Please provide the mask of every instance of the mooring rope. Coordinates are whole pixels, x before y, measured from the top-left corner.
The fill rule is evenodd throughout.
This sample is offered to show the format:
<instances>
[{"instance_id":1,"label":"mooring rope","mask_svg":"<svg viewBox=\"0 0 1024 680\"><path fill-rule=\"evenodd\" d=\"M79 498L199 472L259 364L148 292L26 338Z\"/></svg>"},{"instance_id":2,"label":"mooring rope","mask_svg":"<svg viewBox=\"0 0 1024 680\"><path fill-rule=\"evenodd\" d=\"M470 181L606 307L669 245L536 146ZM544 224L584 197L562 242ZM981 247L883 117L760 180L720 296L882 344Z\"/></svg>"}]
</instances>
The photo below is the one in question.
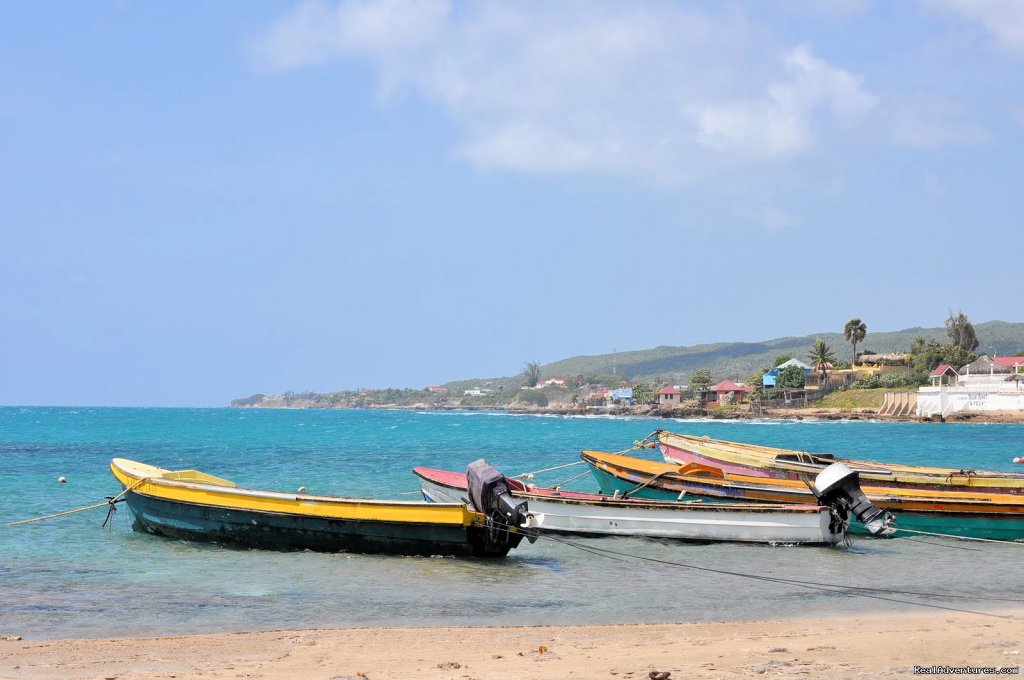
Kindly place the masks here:
<instances>
[{"instance_id":1,"label":"mooring rope","mask_svg":"<svg viewBox=\"0 0 1024 680\"><path fill-rule=\"evenodd\" d=\"M1014 545L1020 547L1024 547L1024 542L1016 540L1002 540L963 536L958 535L924 531L901 528L897 526L895 531L938 537L967 541L994 543L1002 545Z\"/></svg>"},{"instance_id":2,"label":"mooring rope","mask_svg":"<svg viewBox=\"0 0 1024 680\"><path fill-rule=\"evenodd\" d=\"M592 546L586 546L545 533L535 532L531 535L545 538L586 552L612 559L630 558L648 562L766 582L790 585L807 589L912 605L929 608L1010 620L1019 620L1018 617L915 601L885 596L888 595L903 595L952 599L982 600L1000 602L1022 602L1020 599L986 597L975 595L952 595L846 585L795 580L712 568L639 555Z\"/></svg>"},{"instance_id":3,"label":"mooring rope","mask_svg":"<svg viewBox=\"0 0 1024 680\"><path fill-rule=\"evenodd\" d=\"M514 479L532 479L534 475L561 469L586 463L581 460L575 462L566 464L529 472L522 473L511 478Z\"/></svg>"},{"instance_id":4,"label":"mooring rope","mask_svg":"<svg viewBox=\"0 0 1024 680\"><path fill-rule=\"evenodd\" d=\"M5 525L11 527L66 516L106 506L111 506L118 502L123 496L150 479L148 478L143 478L126 488L120 493L103 502L63 512L7 523Z\"/></svg>"},{"instance_id":5,"label":"mooring rope","mask_svg":"<svg viewBox=\"0 0 1024 680\"><path fill-rule=\"evenodd\" d=\"M588 475L590 473L589 468L588 470L580 474L570 478L558 484L551 488L558 490L564 485Z\"/></svg>"},{"instance_id":6,"label":"mooring rope","mask_svg":"<svg viewBox=\"0 0 1024 680\"><path fill-rule=\"evenodd\" d=\"M662 476L676 472L673 470L669 470L660 472L652 476L642 483L622 493L621 498L626 499L629 495L641 490Z\"/></svg>"}]
</instances>

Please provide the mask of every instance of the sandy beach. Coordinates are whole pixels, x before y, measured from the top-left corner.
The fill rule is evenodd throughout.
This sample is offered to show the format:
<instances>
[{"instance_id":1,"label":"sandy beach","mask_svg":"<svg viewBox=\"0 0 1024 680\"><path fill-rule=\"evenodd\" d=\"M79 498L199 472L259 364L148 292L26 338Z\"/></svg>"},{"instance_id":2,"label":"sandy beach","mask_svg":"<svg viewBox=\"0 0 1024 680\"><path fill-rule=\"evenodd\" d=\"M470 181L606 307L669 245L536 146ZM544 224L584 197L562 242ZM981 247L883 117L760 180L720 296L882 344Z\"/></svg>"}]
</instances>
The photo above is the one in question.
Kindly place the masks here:
<instances>
[{"instance_id":1,"label":"sandy beach","mask_svg":"<svg viewBox=\"0 0 1024 680\"><path fill-rule=\"evenodd\" d=\"M912 675L916 666L1019 668L1024 640L1024 610L1016 610L1000 618L940 611L905 614L793 620L644 625L435 628L377 628L281 631L128 639L42 640L0 640L0 677L7 679L90 678L243 678L408 679L502 680L580 678L648 679L652 672L671 672L671 678L710 677L891 677Z\"/></svg>"}]
</instances>

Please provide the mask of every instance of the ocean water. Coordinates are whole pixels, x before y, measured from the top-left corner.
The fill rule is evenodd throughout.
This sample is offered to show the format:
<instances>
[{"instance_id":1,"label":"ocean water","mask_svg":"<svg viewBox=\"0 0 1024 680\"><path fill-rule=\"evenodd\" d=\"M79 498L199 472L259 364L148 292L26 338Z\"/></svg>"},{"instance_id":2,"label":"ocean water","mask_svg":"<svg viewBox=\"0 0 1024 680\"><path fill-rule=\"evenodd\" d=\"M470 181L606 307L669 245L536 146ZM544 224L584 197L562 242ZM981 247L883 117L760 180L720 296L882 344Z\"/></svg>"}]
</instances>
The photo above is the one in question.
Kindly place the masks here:
<instances>
[{"instance_id":1,"label":"ocean water","mask_svg":"<svg viewBox=\"0 0 1024 680\"><path fill-rule=\"evenodd\" d=\"M45 638L173 634L306 627L622 623L774 618L913 610L921 603L982 611L1024 608L1024 544L972 544L938 538L882 540L859 538L849 547L829 548L719 544L700 545L636 539L578 539L575 546L543 539L523 545L501 561L243 550L132 533L129 512L122 506L109 529L102 528L104 509L17 527L0 526L0 633ZM100 502L121 490L107 470L111 457L123 456L169 468L196 468L258 488L384 498L415 498L417 486L409 469L417 464L459 470L482 456L509 475L575 462L582 448L620 451L658 428L727 439L901 462L1013 470L1012 457L1024 455L1024 425L777 421L737 422L516 415L476 412L339 411L0 407L0 524ZM839 589L764 582L706 569L841 585ZM537 481L555 485L586 471L580 464L538 476ZM882 587L895 591L878 599L856 596L855 587ZM588 476L568 484L569 488L592 491L594 483ZM622 553L612 556L582 551L579 546Z\"/></svg>"}]
</instances>

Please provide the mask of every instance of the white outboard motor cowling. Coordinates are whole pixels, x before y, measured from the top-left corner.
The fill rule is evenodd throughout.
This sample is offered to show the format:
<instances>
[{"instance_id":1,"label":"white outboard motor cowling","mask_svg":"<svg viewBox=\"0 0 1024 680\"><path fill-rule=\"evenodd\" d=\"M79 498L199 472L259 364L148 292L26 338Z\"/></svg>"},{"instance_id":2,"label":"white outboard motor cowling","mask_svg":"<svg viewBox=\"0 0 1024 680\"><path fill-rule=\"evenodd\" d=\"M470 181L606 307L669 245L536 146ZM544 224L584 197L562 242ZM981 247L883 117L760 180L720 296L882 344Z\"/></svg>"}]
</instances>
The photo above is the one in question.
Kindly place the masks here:
<instances>
[{"instance_id":1,"label":"white outboard motor cowling","mask_svg":"<svg viewBox=\"0 0 1024 680\"><path fill-rule=\"evenodd\" d=\"M867 498L860 487L859 473L840 462L830 465L820 472L815 479L812 489L819 502L840 511L844 515L852 514L860 520L872 535L881 536L888 536L895 532L893 515L878 507Z\"/></svg>"}]
</instances>

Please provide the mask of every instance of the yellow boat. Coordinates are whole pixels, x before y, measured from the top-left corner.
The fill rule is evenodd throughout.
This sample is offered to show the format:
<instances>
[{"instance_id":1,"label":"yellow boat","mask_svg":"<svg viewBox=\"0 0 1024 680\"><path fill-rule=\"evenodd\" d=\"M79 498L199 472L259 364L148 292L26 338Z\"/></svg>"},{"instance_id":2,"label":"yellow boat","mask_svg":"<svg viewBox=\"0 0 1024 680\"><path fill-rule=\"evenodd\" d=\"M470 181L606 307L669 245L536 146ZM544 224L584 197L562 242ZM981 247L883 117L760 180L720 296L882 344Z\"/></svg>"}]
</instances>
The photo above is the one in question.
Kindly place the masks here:
<instances>
[{"instance_id":1,"label":"yellow boat","mask_svg":"<svg viewBox=\"0 0 1024 680\"><path fill-rule=\"evenodd\" d=\"M123 497L134 515L134 530L173 538L221 542L250 547L288 550L341 551L419 555L503 556L520 542L522 535L516 531L527 509L524 503L511 502L509 512L498 512L501 491L492 486L479 489L483 513L463 503L436 503L346 498L239 488L234 482L195 470L173 471L117 457L109 465L114 476L124 488Z\"/></svg>"},{"instance_id":2,"label":"yellow boat","mask_svg":"<svg viewBox=\"0 0 1024 680\"><path fill-rule=\"evenodd\" d=\"M792 503L816 502L808 479L790 480L734 474L712 465L697 463L680 465L594 451L583 451L581 456L589 465L604 494L666 500L700 497L716 500ZM934 532L960 536L1009 540L1024 540L1024 499L1017 495L955 490L937 492L926 489L882 487L866 482L861 488L869 501L896 516L897 529Z\"/></svg>"},{"instance_id":3,"label":"yellow boat","mask_svg":"<svg viewBox=\"0 0 1024 680\"><path fill-rule=\"evenodd\" d=\"M802 475L815 474L831 463L842 462L858 472L866 484L893 489L923 489L941 493L951 490L966 490L1018 495L1024 495L1024 474L1020 473L907 465L839 458L829 454L814 453L672 433L660 429L653 435L666 462L674 464L701 463L719 467L727 472L757 477L798 480Z\"/></svg>"}]
</instances>

